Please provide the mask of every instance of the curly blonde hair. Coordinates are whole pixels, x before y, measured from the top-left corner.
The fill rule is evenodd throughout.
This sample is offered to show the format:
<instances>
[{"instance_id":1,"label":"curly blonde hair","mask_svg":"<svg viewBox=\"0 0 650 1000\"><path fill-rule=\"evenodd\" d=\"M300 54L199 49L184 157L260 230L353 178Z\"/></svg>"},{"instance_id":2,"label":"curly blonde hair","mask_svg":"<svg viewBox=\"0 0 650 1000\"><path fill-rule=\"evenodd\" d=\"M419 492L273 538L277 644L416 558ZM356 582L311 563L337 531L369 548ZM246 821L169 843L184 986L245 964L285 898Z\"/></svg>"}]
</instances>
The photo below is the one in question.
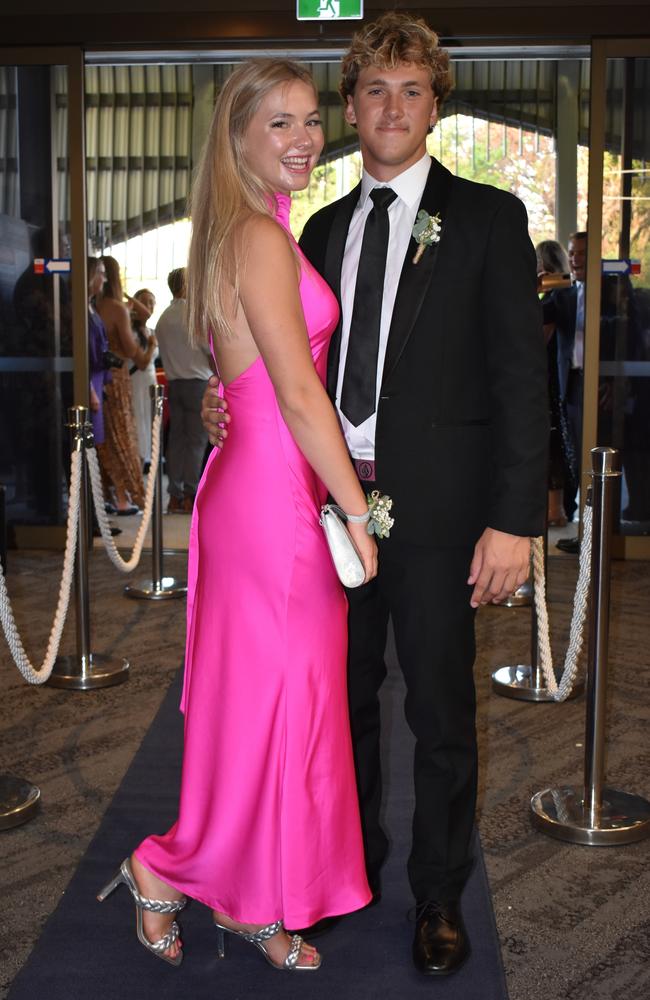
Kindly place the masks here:
<instances>
[{"instance_id":1,"label":"curly blonde hair","mask_svg":"<svg viewBox=\"0 0 650 1000\"><path fill-rule=\"evenodd\" d=\"M445 49L440 48L438 36L421 18L405 13L393 11L385 14L376 21L364 26L354 35L350 48L342 59L342 77L339 88L344 101L353 94L360 71L369 65L384 69L393 69L406 62L430 70L432 89L437 99L439 108L452 89L452 79L449 67L449 55Z\"/></svg>"}]
</instances>

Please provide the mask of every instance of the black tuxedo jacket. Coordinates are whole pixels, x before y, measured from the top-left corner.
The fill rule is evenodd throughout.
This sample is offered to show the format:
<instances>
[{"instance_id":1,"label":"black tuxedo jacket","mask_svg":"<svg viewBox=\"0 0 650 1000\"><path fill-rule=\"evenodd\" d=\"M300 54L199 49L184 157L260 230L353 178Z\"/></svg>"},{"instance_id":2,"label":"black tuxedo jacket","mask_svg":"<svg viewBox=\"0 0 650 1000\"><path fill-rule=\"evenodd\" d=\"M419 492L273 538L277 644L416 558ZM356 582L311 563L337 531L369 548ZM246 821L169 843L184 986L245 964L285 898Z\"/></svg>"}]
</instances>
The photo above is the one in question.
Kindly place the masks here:
<instances>
[{"instance_id":1,"label":"black tuxedo jacket","mask_svg":"<svg viewBox=\"0 0 650 1000\"><path fill-rule=\"evenodd\" d=\"M570 288L557 289L553 291L543 305L543 318L545 323L555 322L556 326L557 358L560 394L563 400L566 396L569 372L571 368L574 347L577 306L577 286L573 284Z\"/></svg>"},{"instance_id":2,"label":"black tuxedo jacket","mask_svg":"<svg viewBox=\"0 0 650 1000\"><path fill-rule=\"evenodd\" d=\"M375 462L378 488L393 497L395 524L390 536L419 544L451 545L473 544L486 526L518 535L538 535L544 531L546 509L548 422L546 359L536 287L536 258L528 236L526 211L518 198L494 188L457 178L434 159L420 205L430 214L441 213L441 242L427 248L417 265L412 262L417 246L412 238L403 265L391 323L377 414ZM317 212L307 223L301 239L302 249L340 299L341 268L349 224L360 193L360 185L347 196ZM335 397L341 335L340 325L331 341L328 369L328 392Z\"/></svg>"}]
</instances>

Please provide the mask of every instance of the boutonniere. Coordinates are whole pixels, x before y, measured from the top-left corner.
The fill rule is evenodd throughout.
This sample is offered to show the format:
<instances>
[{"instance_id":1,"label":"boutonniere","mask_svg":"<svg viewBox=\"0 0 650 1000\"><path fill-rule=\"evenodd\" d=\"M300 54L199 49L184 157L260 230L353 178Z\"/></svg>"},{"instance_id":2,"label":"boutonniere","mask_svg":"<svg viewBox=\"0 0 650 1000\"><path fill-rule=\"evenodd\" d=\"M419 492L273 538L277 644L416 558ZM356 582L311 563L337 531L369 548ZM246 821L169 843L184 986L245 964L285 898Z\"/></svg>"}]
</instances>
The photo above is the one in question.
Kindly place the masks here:
<instances>
[{"instance_id":1,"label":"boutonniere","mask_svg":"<svg viewBox=\"0 0 650 1000\"><path fill-rule=\"evenodd\" d=\"M413 237L419 245L413 259L414 264L418 263L427 247L440 241L441 223L440 215L437 213L431 217L425 210L421 209L418 213L412 232Z\"/></svg>"},{"instance_id":2,"label":"boutonniere","mask_svg":"<svg viewBox=\"0 0 650 1000\"><path fill-rule=\"evenodd\" d=\"M369 534L375 534L380 538L388 538L390 531L394 523L394 519L390 515L393 503L392 498L375 490L367 496L369 515L367 530Z\"/></svg>"}]
</instances>

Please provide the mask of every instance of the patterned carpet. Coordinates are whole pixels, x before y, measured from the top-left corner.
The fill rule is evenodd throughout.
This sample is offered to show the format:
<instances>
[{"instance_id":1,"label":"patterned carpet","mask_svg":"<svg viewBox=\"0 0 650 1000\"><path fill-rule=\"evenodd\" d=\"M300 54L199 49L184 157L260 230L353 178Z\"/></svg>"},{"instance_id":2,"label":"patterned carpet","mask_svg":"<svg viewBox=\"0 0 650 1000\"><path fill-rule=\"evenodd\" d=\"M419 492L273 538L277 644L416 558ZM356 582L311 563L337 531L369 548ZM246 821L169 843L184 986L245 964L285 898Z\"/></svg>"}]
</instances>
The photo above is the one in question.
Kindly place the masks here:
<instances>
[{"instance_id":1,"label":"patterned carpet","mask_svg":"<svg viewBox=\"0 0 650 1000\"><path fill-rule=\"evenodd\" d=\"M477 662L481 756L480 829L512 1000L646 1000L650 994L650 916L648 912L650 841L626 847L593 848L565 845L533 831L528 818L528 798L549 784L577 784L581 779L584 729L584 699L557 706L510 701L490 694L490 673L496 666L529 660L529 610L488 607L478 617L479 656ZM120 595L125 581L99 551L91 559L92 629L94 651L131 658L131 678L125 686L93 692L68 692L25 685L1 644L0 655L4 698L0 722L0 772L13 772L40 785L44 802L39 816L24 827L0 833L2 913L0 920L0 998L29 953L46 917L56 905L163 697L182 657L184 608L180 602L129 602ZM648 722L650 718L650 631L646 615L650 597L650 568L647 563L615 563L613 571L610 659L611 685L607 776L609 785L650 797ZM17 618L31 658L42 655L53 612L61 561L59 553L10 552L9 586ZM576 558L561 556L550 560L549 603L556 659L564 657L576 567ZM184 556L168 556L165 571L182 576ZM74 651L74 620L71 614L61 651Z\"/></svg>"}]
</instances>

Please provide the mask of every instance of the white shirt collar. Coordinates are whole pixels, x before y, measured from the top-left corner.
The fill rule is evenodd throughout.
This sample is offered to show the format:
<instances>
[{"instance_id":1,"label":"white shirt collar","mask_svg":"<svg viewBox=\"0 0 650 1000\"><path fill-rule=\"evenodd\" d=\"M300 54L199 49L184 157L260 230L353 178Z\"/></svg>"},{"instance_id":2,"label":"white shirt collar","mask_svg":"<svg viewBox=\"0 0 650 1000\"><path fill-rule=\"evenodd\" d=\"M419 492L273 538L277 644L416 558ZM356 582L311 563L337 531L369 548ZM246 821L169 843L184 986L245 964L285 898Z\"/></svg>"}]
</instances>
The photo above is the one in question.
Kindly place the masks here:
<instances>
[{"instance_id":1,"label":"white shirt collar","mask_svg":"<svg viewBox=\"0 0 650 1000\"><path fill-rule=\"evenodd\" d=\"M388 182L379 182L366 171L363 172L360 197L358 205L360 209L364 208L371 191L376 187L390 187L403 202L413 209L419 206L426 183L431 165L431 157L426 152L421 159Z\"/></svg>"}]
</instances>

